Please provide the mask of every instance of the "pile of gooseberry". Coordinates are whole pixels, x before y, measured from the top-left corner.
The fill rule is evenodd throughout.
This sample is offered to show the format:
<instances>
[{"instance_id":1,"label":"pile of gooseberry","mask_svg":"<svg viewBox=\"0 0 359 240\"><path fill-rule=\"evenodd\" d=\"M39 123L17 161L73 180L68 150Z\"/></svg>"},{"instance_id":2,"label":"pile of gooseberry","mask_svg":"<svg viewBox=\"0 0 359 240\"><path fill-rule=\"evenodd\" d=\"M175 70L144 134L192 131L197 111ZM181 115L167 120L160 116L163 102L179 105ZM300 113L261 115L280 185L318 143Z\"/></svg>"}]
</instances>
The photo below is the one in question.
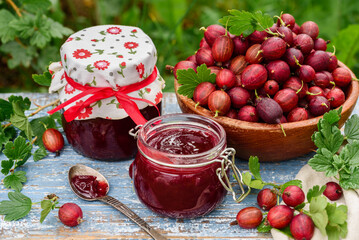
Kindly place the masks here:
<instances>
[{"instance_id":1,"label":"pile of gooseberry","mask_svg":"<svg viewBox=\"0 0 359 240\"><path fill-rule=\"evenodd\" d=\"M292 15L286 13L281 15L271 28L261 31L255 31L247 37L233 35L220 25L211 25L204 29L204 36L196 53L185 60L177 63L174 68L174 75L177 79L176 71L180 69L187 69L191 68L196 71L197 67L204 64L217 76L215 84L208 82L201 83L194 89L193 98L197 105L207 108L213 112L214 116L222 115L232 118L252 122L281 123L299 121L322 115L331 109L339 107L345 102L347 89L352 80L351 72L347 68L338 66L338 61L334 53L326 52L328 41L318 37L319 31L318 25L312 21L308 21L299 26Z\"/></svg>"},{"instance_id":2,"label":"pile of gooseberry","mask_svg":"<svg viewBox=\"0 0 359 240\"><path fill-rule=\"evenodd\" d=\"M311 239L314 233L314 229L315 227L313 221L310 216L301 211L296 211L295 208L305 202L305 195L303 191L299 186L291 185L286 187L281 195L284 205L277 205L278 199L278 192L273 189L265 188L260 191L257 196L257 203L259 207L246 207L239 211L236 217L236 223L243 228L249 229L258 227L263 222L263 215L262 211L268 211L266 219L264 223L266 225L270 225L272 228L281 229L285 228L289 226L292 235L294 239L305 240ZM332 201L335 201L341 198L343 191L339 184L335 182L328 182L324 192L322 194Z\"/></svg>"}]
</instances>

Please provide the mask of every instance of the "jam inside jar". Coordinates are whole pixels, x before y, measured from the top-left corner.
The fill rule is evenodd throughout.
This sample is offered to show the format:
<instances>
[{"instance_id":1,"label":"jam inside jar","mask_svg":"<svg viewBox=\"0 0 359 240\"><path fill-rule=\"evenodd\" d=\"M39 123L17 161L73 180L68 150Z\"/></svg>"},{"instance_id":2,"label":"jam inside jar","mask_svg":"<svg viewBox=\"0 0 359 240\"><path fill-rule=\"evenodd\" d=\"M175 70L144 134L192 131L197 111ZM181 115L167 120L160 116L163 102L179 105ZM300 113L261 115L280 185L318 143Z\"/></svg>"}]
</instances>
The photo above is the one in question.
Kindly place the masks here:
<instances>
[{"instance_id":1,"label":"jam inside jar","mask_svg":"<svg viewBox=\"0 0 359 240\"><path fill-rule=\"evenodd\" d=\"M226 135L224 130L219 124L212 120L198 115L186 114L170 114L153 119L145 124L140 130L138 134L137 144L139 150L133 163L130 169L130 175L133 179L134 186L136 193L143 204L153 211L162 215L173 218L193 218L205 215L213 210L221 203L227 192L219 180L215 170L222 167L219 156L226 148Z\"/></svg>"},{"instance_id":2,"label":"jam inside jar","mask_svg":"<svg viewBox=\"0 0 359 240\"><path fill-rule=\"evenodd\" d=\"M129 135L129 131L136 126L136 125L130 117L116 120L100 118L81 120L74 120L68 123L63 116L62 121L65 134L68 141L72 146L75 151L87 157L99 160L113 161L130 159L134 157L137 151L136 141L133 137ZM146 119L151 119L158 116L158 110L153 106L148 106L140 111L145 118ZM156 106L161 112L161 102Z\"/></svg>"}]
</instances>

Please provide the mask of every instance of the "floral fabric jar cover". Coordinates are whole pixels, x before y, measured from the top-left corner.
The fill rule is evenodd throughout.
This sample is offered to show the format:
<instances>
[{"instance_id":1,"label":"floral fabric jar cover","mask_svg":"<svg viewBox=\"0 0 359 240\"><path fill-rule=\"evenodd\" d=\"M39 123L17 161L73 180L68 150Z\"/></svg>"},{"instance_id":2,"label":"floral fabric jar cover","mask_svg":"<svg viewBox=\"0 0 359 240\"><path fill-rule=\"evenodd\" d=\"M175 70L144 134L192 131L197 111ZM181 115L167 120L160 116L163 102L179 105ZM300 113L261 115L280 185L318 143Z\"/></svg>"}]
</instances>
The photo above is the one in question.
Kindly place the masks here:
<instances>
[{"instance_id":1,"label":"floral fabric jar cover","mask_svg":"<svg viewBox=\"0 0 359 240\"><path fill-rule=\"evenodd\" d=\"M144 80L151 75L156 67L157 55L156 49L151 39L140 29L136 27L113 25L102 25L84 29L71 35L62 46L60 50L61 58L61 62L52 63L48 68L52 74L52 81L49 90L50 93L58 92L60 100L63 103L75 96L82 92L74 88L66 80L65 73L76 82L84 86L97 87L110 87L115 91L124 86L130 85ZM108 98L102 99L83 109L75 120L94 119L92 118L121 119L129 116L114 96ZM164 87L164 81L157 70L157 78L151 83L140 90L128 93L128 96L147 100L156 105L162 100L162 90ZM64 107L64 111L87 100L90 96L86 96ZM144 101L134 101L140 110L150 105Z\"/></svg>"}]
</instances>

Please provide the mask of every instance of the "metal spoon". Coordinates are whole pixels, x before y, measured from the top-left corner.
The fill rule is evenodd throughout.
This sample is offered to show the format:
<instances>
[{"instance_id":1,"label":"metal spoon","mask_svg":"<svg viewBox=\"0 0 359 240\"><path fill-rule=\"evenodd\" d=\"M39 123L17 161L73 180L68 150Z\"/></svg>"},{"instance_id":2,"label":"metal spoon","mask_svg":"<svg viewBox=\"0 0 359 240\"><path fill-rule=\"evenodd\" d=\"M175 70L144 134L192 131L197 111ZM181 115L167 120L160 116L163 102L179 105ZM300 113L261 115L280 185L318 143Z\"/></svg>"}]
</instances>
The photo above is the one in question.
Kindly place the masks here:
<instances>
[{"instance_id":1,"label":"metal spoon","mask_svg":"<svg viewBox=\"0 0 359 240\"><path fill-rule=\"evenodd\" d=\"M91 201L99 200L110 205L118 210L138 225L154 239L157 240L166 240L167 238L162 235L149 225L141 218L125 205L116 199L112 197L107 195L109 188L109 184L106 178L100 173L94 169L87 166L80 164L71 167L69 171L68 176L69 183L73 192L80 198L84 200ZM108 185L108 189L105 196L94 198L89 198L81 194L71 183L71 179L77 175L89 175L96 176L98 181L105 181Z\"/></svg>"}]
</instances>

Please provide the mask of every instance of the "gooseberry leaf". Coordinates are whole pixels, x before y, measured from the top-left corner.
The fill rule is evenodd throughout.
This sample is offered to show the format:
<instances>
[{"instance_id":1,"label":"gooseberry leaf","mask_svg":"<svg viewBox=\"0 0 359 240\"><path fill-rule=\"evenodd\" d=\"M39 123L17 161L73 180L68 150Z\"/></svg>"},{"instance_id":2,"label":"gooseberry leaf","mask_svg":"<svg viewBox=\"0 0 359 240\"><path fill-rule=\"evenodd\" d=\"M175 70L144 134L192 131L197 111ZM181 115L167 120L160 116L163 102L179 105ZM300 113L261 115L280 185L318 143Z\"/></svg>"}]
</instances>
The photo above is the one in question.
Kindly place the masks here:
<instances>
[{"instance_id":1,"label":"gooseberry leaf","mask_svg":"<svg viewBox=\"0 0 359 240\"><path fill-rule=\"evenodd\" d=\"M307 201L310 202L311 202L312 198L320 196L324 191L326 187L326 185L324 185L321 187L320 187L317 185L314 186L310 189L308 190L307 195Z\"/></svg>"},{"instance_id":2,"label":"gooseberry leaf","mask_svg":"<svg viewBox=\"0 0 359 240\"><path fill-rule=\"evenodd\" d=\"M1 168L2 166L1 173L3 173L5 175L9 174L9 173L12 168L14 164L14 161L12 160L4 160L2 161L1 162Z\"/></svg>"},{"instance_id":3,"label":"gooseberry leaf","mask_svg":"<svg viewBox=\"0 0 359 240\"><path fill-rule=\"evenodd\" d=\"M45 199L41 201L41 207L42 211L41 212L40 223L42 223L45 219L52 209L53 202L51 202L53 201L49 199Z\"/></svg>"},{"instance_id":4,"label":"gooseberry leaf","mask_svg":"<svg viewBox=\"0 0 359 240\"><path fill-rule=\"evenodd\" d=\"M250 172L245 172L243 175L243 183L248 186L250 186L250 185L252 178L252 174L251 176Z\"/></svg>"},{"instance_id":5,"label":"gooseberry leaf","mask_svg":"<svg viewBox=\"0 0 359 240\"><path fill-rule=\"evenodd\" d=\"M1 9L0 12L0 30L1 28L0 35L1 41L2 43L6 43L12 40L16 37L16 31L8 24L13 20L17 18L9 11L5 9Z\"/></svg>"},{"instance_id":6,"label":"gooseberry leaf","mask_svg":"<svg viewBox=\"0 0 359 240\"><path fill-rule=\"evenodd\" d=\"M32 140L32 138L33 134L32 129L27 117L25 115L24 111L20 105L20 104L17 100L16 102L12 102L13 109L13 113L10 118L11 123L16 127L23 131L24 131L25 134L28 140Z\"/></svg>"},{"instance_id":7,"label":"gooseberry leaf","mask_svg":"<svg viewBox=\"0 0 359 240\"><path fill-rule=\"evenodd\" d=\"M178 93L187 97L192 99L195 88L201 83L204 82L208 82L215 83L216 79L216 75L212 73L210 69L208 69L206 65L202 63L202 65L197 67L197 74L192 68L188 69L180 69L176 71L178 83L182 85L178 88Z\"/></svg>"},{"instance_id":8,"label":"gooseberry leaf","mask_svg":"<svg viewBox=\"0 0 359 240\"><path fill-rule=\"evenodd\" d=\"M16 191L16 192L20 192L22 189L23 185L27 180L25 171L17 171L5 177L3 181L6 188L10 188Z\"/></svg>"},{"instance_id":9,"label":"gooseberry leaf","mask_svg":"<svg viewBox=\"0 0 359 240\"><path fill-rule=\"evenodd\" d=\"M352 143L348 144L345 145L339 155L340 158L344 160L344 163L348 164L350 171L352 171L356 168L359 167L359 142L358 140L354 140Z\"/></svg>"},{"instance_id":10,"label":"gooseberry leaf","mask_svg":"<svg viewBox=\"0 0 359 240\"><path fill-rule=\"evenodd\" d=\"M4 200L0 202L0 215L5 215L4 221L12 221L17 220L26 216L30 211L32 206L32 202L30 198L19 192L9 192L8 195L9 200Z\"/></svg>"},{"instance_id":11,"label":"gooseberry leaf","mask_svg":"<svg viewBox=\"0 0 359 240\"><path fill-rule=\"evenodd\" d=\"M23 98L22 96L11 95L8 99L8 100L10 103L14 103L17 102L22 110L29 110L31 105L31 102L29 98L27 97Z\"/></svg>"},{"instance_id":12,"label":"gooseberry leaf","mask_svg":"<svg viewBox=\"0 0 359 240\"><path fill-rule=\"evenodd\" d=\"M264 14L260 11L252 13L243 10L241 11L233 9L228 11L230 15L226 16L219 20L220 23L229 28L229 32L235 35L243 35L245 38L256 30L260 31L271 28L274 22L272 17L267 14Z\"/></svg>"},{"instance_id":13,"label":"gooseberry leaf","mask_svg":"<svg viewBox=\"0 0 359 240\"><path fill-rule=\"evenodd\" d=\"M5 146L5 149L2 151L9 160L14 160L18 161L15 167L22 166L20 165L24 164L31 155L32 146L30 142L26 142L26 139L21 136L18 136L14 141L14 142L9 141Z\"/></svg>"},{"instance_id":14,"label":"gooseberry leaf","mask_svg":"<svg viewBox=\"0 0 359 240\"><path fill-rule=\"evenodd\" d=\"M33 156L33 160L36 162L42 159L48 155L48 153L44 147L40 147L34 152Z\"/></svg>"},{"instance_id":15,"label":"gooseberry leaf","mask_svg":"<svg viewBox=\"0 0 359 240\"><path fill-rule=\"evenodd\" d=\"M359 116L355 114L349 118L345 124L344 132L348 142L351 143L355 140L359 140Z\"/></svg>"},{"instance_id":16,"label":"gooseberry leaf","mask_svg":"<svg viewBox=\"0 0 359 240\"><path fill-rule=\"evenodd\" d=\"M50 86L52 78L52 76L49 71L46 71L42 74L32 74L32 77L34 81L40 85L45 86Z\"/></svg>"},{"instance_id":17,"label":"gooseberry leaf","mask_svg":"<svg viewBox=\"0 0 359 240\"><path fill-rule=\"evenodd\" d=\"M12 104L10 102L3 99L0 99L0 122L7 120L10 118L11 114L13 114Z\"/></svg>"},{"instance_id":18,"label":"gooseberry leaf","mask_svg":"<svg viewBox=\"0 0 359 240\"><path fill-rule=\"evenodd\" d=\"M359 189L359 171L358 169L354 169L356 170L350 173L346 173L345 171L340 171L339 173L340 179L339 183L342 188L345 189Z\"/></svg>"},{"instance_id":19,"label":"gooseberry leaf","mask_svg":"<svg viewBox=\"0 0 359 240\"><path fill-rule=\"evenodd\" d=\"M51 6L51 1L49 0L23 0L22 3L23 8L29 12L34 13L44 12L50 8Z\"/></svg>"},{"instance_id":20,"label":"gooseberry leaf","mask_svg":"<svg viewBox=\"0 0 359 240\"><path fill-rule=\"evenodd\" d=\"M325 229L328 223L328 217L327 213L325 209L328 203L325 197L322 196L312 197L309 207L309 212L312 219L315 225L320 231L323 235L326 235L326 229Z\"/></svg>"},{"instance_id":21,"label":"gooseberry leaf","mask_svg":"<svg viewBox=\"0 0 359 240\"><path fill-rule=\"evenodd\" d=\"M252 174L254 177L254 178L262 181L262 179L260 173L260 169L259 158L256 156L250 156L249 161L249 169Z\"/></svg>"}]
</instances>

